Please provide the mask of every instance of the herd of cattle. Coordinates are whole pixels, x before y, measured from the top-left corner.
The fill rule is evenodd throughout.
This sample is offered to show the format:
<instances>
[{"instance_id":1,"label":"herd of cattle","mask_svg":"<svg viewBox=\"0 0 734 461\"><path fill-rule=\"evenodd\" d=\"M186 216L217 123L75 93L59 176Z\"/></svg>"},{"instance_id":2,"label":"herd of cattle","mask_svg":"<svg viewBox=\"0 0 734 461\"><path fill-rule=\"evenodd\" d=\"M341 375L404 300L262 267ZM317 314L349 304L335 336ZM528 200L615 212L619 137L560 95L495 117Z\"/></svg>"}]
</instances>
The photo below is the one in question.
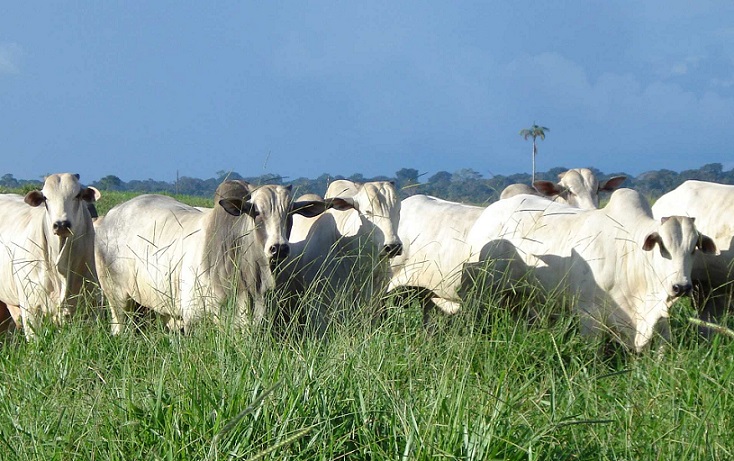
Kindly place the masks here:
<instances>
[{"instance_id":1,"label":"herd of cattle","mask_svg":"<svg viewBox=\"0 0 734 461\"><path fill-rule=\"evenodd\" d=\"M712 322L726 313L730 301L734 224L728 214L734 205L734 186L689 180L651 205L637 191L619 188L625 177L616 177L600 184L589 169L574 169L560 175L559 182L538 181L533 186L513 185L504 190L500 200L483 208L416 194L401 201L392 182L333 181L323 197L311 194L294 199L290 186L274 185L253 186L244 181L224 181L216 191L213 208L192 207L163 195L141 195L113 207L106 215L97 218L93 203L101 197L98 190L80 185L79 176L65 173L47 176L42 191L0 195L0 301L6 327L16 325L31 340L48 316L58 323L72 315L87 286L100 287L109 309L113 334L123 331L132 312L142 306L159 314L169 328L186 330L204 316L219 318L225 305L241 326L262 323L267 316L265 295L273 289L288 293L296 303L305 292L318 293L305 314L310 325L323 333L335 316L335 299L347 297L355 308L370 303L378 305L388 292L420 292L426 318L434 308L454 314L478 287L507 294L506 302L526 303L521 294L529 288L542 295L565 295L580 319L581 333L591 337L606 335L639 353L651 340L655 331L670 339L669 310L676 298L692 293L704 319ZM599 210L599 192L612 192L607 205Z\"/></svg>"}]
</instances>

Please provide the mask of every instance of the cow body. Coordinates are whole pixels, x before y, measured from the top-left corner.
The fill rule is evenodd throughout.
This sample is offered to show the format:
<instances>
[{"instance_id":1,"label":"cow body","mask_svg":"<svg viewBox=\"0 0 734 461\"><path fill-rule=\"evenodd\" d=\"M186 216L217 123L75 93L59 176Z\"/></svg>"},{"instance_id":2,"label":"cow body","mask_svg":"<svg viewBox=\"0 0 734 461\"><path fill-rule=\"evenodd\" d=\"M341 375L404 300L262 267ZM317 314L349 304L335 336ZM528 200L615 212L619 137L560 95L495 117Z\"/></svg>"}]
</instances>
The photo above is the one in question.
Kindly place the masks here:
<instances>
[{"instance_id":1,"label":"cow body","mask_svg":"<svg viewBox=\"0 0 734 461\"><path fill-rule=\"evenodd\" d=\"M265 314L264 294L274 287L273 266L288 256L287 225L292 205L290 188L272 185L255 188L243 181L225 181L217 190L214 209L194 208L162 195L142 195L114 207L97 226L98 241L96 255L102 289L108 299L111 308L113 333L118 333L123 329L124 311L134 303L144 306L173 320L168 324L187 328L204 314L219 318L219 310L229 297L234 296L235 321L240 325L260 322ZM299 204L302 213L319 204Z\"/></svg>"},{"instance_id":2,"label":"cow body","mask_svg":"<svg viewBox=\"0 0 734 461\"><path fill-rule=\"evenodd\" d=\"M0 194L0 276L4 281L0 286L0 301L5 304L17 323L21 324L28 339L34 337L42 316L49 316L58 323L75 312L75 305L85 282L95 281L94 252L94 230L91 217L86 205L94 199L96 191L79 185L78 175L65 173L49 175L45 180L43 190L29 192L25 197L14 194Z\"/></svg>"},{"instance_id":3,"label":"cow body","mask_svg":"<svg viewBox=\"0 0 734 461\"><path fill-rule=\"evenodd\" d=\"M393 184L389 182L356 183L348 180L339 180L331 183L324 197L330 209L316 218L295 217L290 241L294 254L294 261L288 272L288 277L293 278L301 289L313 291L319 298L318 306L310 314L315 327L323 332L328 322L333 302L341 292L346 294L352 303L351 309L358 309L385 290L389 276L388 259L402 253L402 244L397 233L400 216L400 202Z\"/></svg>"},{"instance_id":4,"label":"cow body","mask_svg":"<svg viewBox=\"0 0 734 461\"><path fill-rule=\"evenodd\" d=\"M592 171L586 168L570 169L560 174L558 183L542 180L534 182L532 187L524 184L513 184L505 188L499 198L504 199L519 195L539 195L547 197L553 200L583 209L596 209L599 205L599 192L612 192L617 189L626 178L625 176L616 176L600 183Z\"/></svg>"},{"instance_id":5,"label":"cow body","mask_svg":"<svg viewBox=\"0 0 734 461\"><path fill-rule=\"evenodd\" d=\"M572 297L575 311L580 315L582 334L596 336L608 332L621 343L638 352L650 341L657 324L663 336L669 337L668 310L673 301L691 290L691 271L694 250L701 245L705 251L716 251L710 238L699 235L691 218L675 216L660 220L654 219L648 203L639 193L629 189L620 189L613 194L608 205L601 210L585 210L549 201L536 196L520 195L488 206L469 234L468 240L478 261L491 264L497 260L512 284L522 279L542 288L543 293L562 293Z\"/></svg>"},{"instance_id":6,"label":"cow body","mask_svg":"<svg viewBox=\"0 0 734 461\"><path fill-rule=\"evenodd\" d=\"M698 303L702 307L701 316L705 321L716 321L729 310L731 304L733 289L731 285L734 261L734 220L731 216L734 211L734 186L694 180L689 180L657 200L652 207L653 213L656 217L674 214L688 216L695 218L696 227L703 233L711 237L714 241L720 254L697 253L693 263L692 278L699 289L695 292ZM703 331L708 334L708 330Z\"/></svg>"},{"instance_id":7,"label":"cow body","mask_svg":"<svg viewBox=\"0 0 734 461\"><path fill-rule=\"evenodd\" d=\"M461 278L462 267L471 258L471 249L467 242L467 236L474 223L484 211L483 207L471 206L423 195L415 195L403 200L400 216L399 236L403 244L403 254L393 259L391 263L392 274L388 290L396 290L400 287L417 288L429 294L423 303L424 313L424 320L428 320L428 310L437 307L447 313L455 313L459 308L460 297L458 290Z\"/></svg>"}]
</instances>

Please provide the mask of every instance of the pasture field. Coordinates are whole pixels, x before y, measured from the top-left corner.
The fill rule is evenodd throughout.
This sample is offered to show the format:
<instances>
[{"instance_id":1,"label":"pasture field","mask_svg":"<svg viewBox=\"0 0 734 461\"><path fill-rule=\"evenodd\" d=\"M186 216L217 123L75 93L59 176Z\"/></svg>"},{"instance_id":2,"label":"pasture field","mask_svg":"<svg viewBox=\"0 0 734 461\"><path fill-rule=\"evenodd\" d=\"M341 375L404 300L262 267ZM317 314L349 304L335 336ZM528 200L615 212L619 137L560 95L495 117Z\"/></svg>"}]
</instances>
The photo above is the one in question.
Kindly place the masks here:
<instances>
[{"instance_id":1,"label":"pasture field","mask_svg":"<svg viewBox=\"0 0 734 461\"><path fill-rule=\"evenodd\" d=\"M0 346L0 460L202 460L235 459L315 460L349 459L364 460L494 460L712 460L734 459L734 340L720 335L706 342L686 319L694 314L685 300L673 310L673 344L635 356L618 350L605 353L579 336L577 322L569 316L553 321L541 312L555 310L555 305L538 306L542 315L532 326L497 308L488 319L477 315L479 300L470 301L464 312L449 319L436 315L434 328L424 329L421 310L411 301L390 300L384 317L377 322L360 313L334 325L323 339L283 326L258 328L243 332L223 324L201 323L190 334L173 333L154 320L117 337L111 336L105 315L93 320L77 319L60 327L48 326L32 343L16 332L3 336Z\"/></svg>"}]
</instances>

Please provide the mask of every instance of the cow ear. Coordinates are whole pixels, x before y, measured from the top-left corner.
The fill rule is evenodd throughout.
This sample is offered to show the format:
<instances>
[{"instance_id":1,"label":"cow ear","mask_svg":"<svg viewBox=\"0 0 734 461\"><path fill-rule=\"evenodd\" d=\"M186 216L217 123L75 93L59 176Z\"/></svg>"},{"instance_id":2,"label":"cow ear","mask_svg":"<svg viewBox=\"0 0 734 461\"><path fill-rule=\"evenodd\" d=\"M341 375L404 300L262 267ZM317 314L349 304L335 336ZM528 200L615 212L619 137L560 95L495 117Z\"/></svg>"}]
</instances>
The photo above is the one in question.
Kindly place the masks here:
<instances>
[{"instance_id":1,"label":"cow ear","mask_svg":"<svg viewBox=\"0 0 734 461\"><path fill-rule=\"evenodd\" d=\"M86 207L92 219L95 219L99 217L98 212L94 203L95 202L86 202Z\"/></svg>"},{"instance_id":2,"label":"cow ear","mask_svg":"<svg viewBox=\"0 0 734 461\"><path fill-rule=\"evenodd\" d=\"M550 181L540 180L533 183L534 188L541 194L548 197L561 194L564 191L554 183Z\"/></svg>"},{"instance_id":3,"label":"cow ear","mask_svg":"<svg viewBox=\"0 0 734 461\"><path fill-rule=\"evenodd\" d=\"M90 186L83 189L80 194L81 199L87 202L94 202L101 198L101 193L95 188Z\"/></svg>"},{"instance_id":4,"label":"cow ear","mask_svg":"<svg viewBox=\"0 0 734 461\"><path fill-rule=\"evenodd\" d=\"M321 201L300 201L298 202L294 202L291 207L291 213L301 215L305 217L312 218L317 216L321 214L327 210L328 206L325 202Z\"/></svg>"},{"instance_id":5,"label":"cow ear","mask_svg":"<svg viewBox=\"0 0 734 461\"><path fill-rule=\"evenodd\" d=\"M75 176L78 181L80 179L80 175L78 174L77 174L72 175Z\"/></svg>"},{"instance_id":6,"label":"cow ear","mask_svg":"<svg viewBox=\"0 0 734 461\"><path fill-rule=\"evenodd\" d=\"M661 239L660 235L656 232L651 232L653 233L648 234L644 241L642 248L645 251L650 251L654 248L656 243L661 243Z\"/></svg>"},{"instance_id":7,"label":"cow ear","mask_svg":"<svg viewBox=\"0 0 734 461\"><path fill-rule=\"evenodd\" d=\"M229 214L235 216L240 216L246 214L255 217L257 213L255 206L250 202L246 201L242 199L224 198L218 202L221 207Z\"/></svg>"},{"instance_id":8,"label":"cow ear","mask_svg":"<svg viewBox=\"0 0 734 461\"><path fill-rule=\"evenodd\" d=\"M339 211L347 211L353 209L358 209L356 202L351 198L330 198L326 200L327 208L333 208Z\"/></svg>"},{"instance_id":9,"label":"cow ear","mask_svg":"<svg viewBox=\"0 0 734 461\"><path fill-rule=\"evenodd\" d=\"M599 185L598 191L600 192L604 191L605 192L612 192L620 187L622 183L626 180L626 176L616 176L609 179L603 183Z\"/></svg>"},{"instance_id":10,"label":"cow ear","mask_svg":"<svg viewBox=\"0 0 734 461\"><path fill-rule=\"evenodd\" d=\"M24 199L25 203L33 207L36 207L44 203L46 199L41 191L35 190L37 191L31 191L27 193Z\"/></svg>"},{"instance_id":11,"label":"cow ear","mask_svg":"<svg viewBox=\"0 0 734 461\"><path fill-rule=\"evenodd\" d=\"M700 248L703 253L716 255L720 254L713 239L703 234L699 234L699 238L697 243L697 247Z\"/></svg>"}]
</instances>

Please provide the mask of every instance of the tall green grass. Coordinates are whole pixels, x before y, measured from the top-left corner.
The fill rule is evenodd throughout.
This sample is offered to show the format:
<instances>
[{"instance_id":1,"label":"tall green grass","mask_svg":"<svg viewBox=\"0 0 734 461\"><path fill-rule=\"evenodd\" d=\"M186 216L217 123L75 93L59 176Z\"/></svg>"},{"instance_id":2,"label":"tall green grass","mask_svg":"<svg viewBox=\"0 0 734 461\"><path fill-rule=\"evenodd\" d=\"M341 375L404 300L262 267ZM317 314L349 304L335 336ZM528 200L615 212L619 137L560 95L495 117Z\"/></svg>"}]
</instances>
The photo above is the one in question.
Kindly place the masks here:
<instances>
[{"instance_id":1,"label":"tall green grass","mask_svg":"<svg viewBox=\"0 0 734 461\"><path fill-rule=\"evenodd\" d=\"M0 361L0 458L12 460L122 459L324 459L612 459L731 459L734 455L734 344L722 336L703 342L685 320L689 313L682 307L674 320L676 341L661 354L626 355L622 352L606 356L579 337L573 318L551 321L543 318L532 326L500 311L487 324L468 311L451 318L438 317L433 334L423 329L419 307L388 304L386 315L379 323L357 315L331 325L324 339L307 334L275 335L266 327L244 332L226 325L203 322L187 335L171 332L158 323L114 338L105 320L76 321L60 327L47 326L36 341L26 342L20 333L5 336Z\"/></svg>"}]
</instances>

